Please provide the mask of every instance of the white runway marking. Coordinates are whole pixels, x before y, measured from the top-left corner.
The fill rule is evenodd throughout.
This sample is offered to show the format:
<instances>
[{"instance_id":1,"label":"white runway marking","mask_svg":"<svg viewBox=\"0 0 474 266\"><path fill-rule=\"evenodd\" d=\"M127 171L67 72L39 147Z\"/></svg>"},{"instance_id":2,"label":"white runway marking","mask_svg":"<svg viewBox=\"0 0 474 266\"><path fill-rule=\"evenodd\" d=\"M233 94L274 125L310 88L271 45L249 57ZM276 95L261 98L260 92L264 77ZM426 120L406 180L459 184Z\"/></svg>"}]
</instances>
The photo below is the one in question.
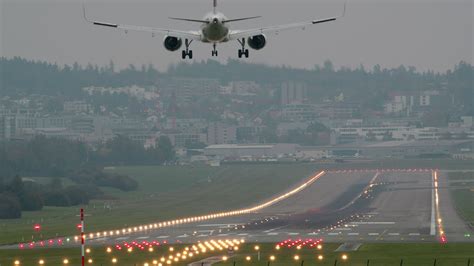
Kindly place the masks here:
<instances>
[{"instance_id":1,"label":"white runway marking","mask_svg":"<svg viewBox=\"0 0 474 266\"><path fill-rule=\"evenodd\" d=\"M148 236L145 236L141 237L136 238L138 239L147 239L150 237Z\"/></svg>"},{"instance_id":2,"label":"white runway marking","mask_svg":"<svg viewBox=\"0 0 474 266\"><path fill-rule=\"evenodd\" d=\"M168 238L171 236L159 236L156 238L161 239Z\"/></svg>"},{"instance_id":3,"label":"white runway marking","mask_svg":"<svg viewBox=\"0 0 474 266\"><path fill-rule=\"evenodd\" d=\"M353 225L351 224L358 225L393 225L396 223L394 222L353 222L349 224Z\"/></svg>"},{"instance_id":4,"label":"white runway marking","mask_svg":"<svg viewBox=\"0 0 474 266\"><path fill-rule=\"evenodd\" d=\"M279 234L274 232L273 232L271 233L267 233L267 235L271 236L275 236Z\"/></svg>"},{"instance_id":5,"label":"white runway marking","mask_svg":"<svg viewBox=\"0 0 474 266\"><path fill-rule=\"evenodd\" d=\"M178 238L186 238L190 235L184 234L182 235L176 237Z\"/></svg>"},{"instance_id":6,"label":"white runway marking","mask_svg":"<svg viewBox=\"0 0 474 266\"><path fill-rule=\"evenodd\" d=\"M287 226L282 226L275 228L264 231L264 233L269 233L276 230L286 227Z\"/></svg>"},{"instance_id":7,"label":"white runway marking","mask_svg":"<svg viewBox=\"0 0 474 266\"><path fill-rule=\"evenodd\" d=\"M198 237L208 237L210 235L206 235L201 234L201 235L196 236Z\"/></svg>"},{"instance_id":8,"label":"white runway marking","mask_svg":"<svg viewBox=\"0 0 474 266\"><path fill-rule=\"evenodd\" d=\"M130 238L128 237L118 237L120 238L116 238L116 240L125 240Z\"/></svg>"},{"instance_id":9,"label":"white runway marking","mask_svg":"<svg viewBox=\"0 0 474 266\"><path fill-rule=\"evenodd\" d=\"M299 233L288 233L288 235L292 236L299 235Z\"/></svg>"},{"instance_id":10,"label":"white runway marking","mask_svg":"<svg viewBox=\"0 0 474 266\"><path fill-rule=\"evenodd\" d=\"M238 236L247 236L249 234L247 233L240 233L242 234L238 234Z\"/></svg>"},{"instance_id":11,"label":"white runway marking","mask_svg":"<svg viewBox=\"0 0 474 266\"><path fill-rule=\"evenodd\" d=\"M357 236L360 234L358 233L348 233L349 236Z\"/></svg>"},{"instance_id":12,"label":"white runway marking","mask_svg":"<svg viewBox=\"0 0 474 266\"><path fill-rule=\"evenodd\" d=\"M328 235L332 236L339 235L339 233L328 233Z\"/></svg>"},{"instance_id":13,"label":"white runway marking","mask_svg":"<svg viewBox=\"0 0 474 266\"><path fill-rule=\"evenodd\" d=\"M367 235L372 236L377 236L380 234L378 233L370 233Z\"/></svg>"},{"instance_id":14,"label":"white runway marking","mask_svg":"<svg viewBox=\"0 0 474 266\"><path fill-rule=\"evenodd\" d=\"M312 236L319 235L319 233L311 232L313 233L309 233L306 235Z\"/></svg>"},{"instance_id":15,"label":"white runway marking","mask_svg":"<svg viewBox=\"0 0 474 266\"><path fill-rule=\"evenodd\" d=\"M392 236L398 236L401 234L399 233L390 233L387 235Z\"/></svg>"},{"instance_id":16,"label":"white runway marking","mask_svg":"<svg viewBox=\"0 0 474 266\"><path fill-rule=\"evenodd\" d=\"M230 234L219 234L216 236L228 236Z\"/></svg>"},{"instance_id":17,"label":"white runway marking","mask_svg":"<svg viewBox=\"0 0 474 266\"><path fill-rule=\"evenodd\" d=\"M420 236L420 233L409 233L409 236Z\"/></svg>"},{"instance_id":18,"label":"white runway marking","mask_svg":"<svg viewBox=\"0 0 474 266\"><path fill-rule=\"evenodd\" d=\"M196 225L199 227L234 227L238 225L244 225L244 223L234 223L230 224L206 224Z\"/></svg>"}]
</instances>

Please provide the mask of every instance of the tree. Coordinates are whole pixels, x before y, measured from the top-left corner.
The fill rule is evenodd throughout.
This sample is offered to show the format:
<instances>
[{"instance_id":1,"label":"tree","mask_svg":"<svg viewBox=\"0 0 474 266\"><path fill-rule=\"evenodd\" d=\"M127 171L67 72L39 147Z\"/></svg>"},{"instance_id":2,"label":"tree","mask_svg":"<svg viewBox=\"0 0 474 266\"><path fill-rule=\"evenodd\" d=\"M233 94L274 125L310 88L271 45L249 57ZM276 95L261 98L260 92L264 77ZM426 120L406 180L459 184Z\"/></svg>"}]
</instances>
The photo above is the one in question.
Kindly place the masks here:
<instances>
[{"instance_id":1,"label":"tree","mask_svg":"<svg viewBox=\"0 0 474 266\"><path fill-rule=\"evenodd\" d=\"M42 209L44 204L43 199L39 191L26 190L20 194L19 195L19 199L22 211L37 211Z\"/></svg>"},{"instance_id":2,"label":"tree","mask_svg":"<svg viewBox=\"0 0 474 266\"><path fill-rule=\"evenodd\" d=\"M175 153L172 144L170 140L167 136L160 136L159 140L158 141L158 146L159 152L161 155L161 162L171 161L174 160L175 156Z\"/></svg>"},{"instance_id":3,"label":"tree","mask_svg":"<svg viewBox=\"0 0 474 266\"><path fill-rule=\"evenodd\" d=\"M64 207L71 206L71 204L70 200L68 196L65 192L61 191L53 191L45 194L44 197L45 205L47 206Z\"/></svg>"},{"instance_id":4,"label":"tree","mask_svg":"<svg viewBox=\"0 0 474 266\"><path fill-rule=\"evenodd\" d=\"M21 218L21 207L17 197L12 195L3 193L4 194L0 194L0 219L14 219Z\"/></svg>"},{"instance_id":5,"label":"tree","mask_svg":"<svg viewBox=\"0 0 474 266\"><path fill-rule=\"evenodd\" d=\"M21 177L18 175L16 175L12 180L8 187L8 191L9 191L16 194L20 194L22 193L24 188L24 184Z\"/></svg>"},{"instance_id":6,"label":"tree","mask_svg":"<svg viewBox=\"0 0 474 266\"><path fill-rule=\"evenodd\" d=\"M52 177L49 188L54 191L58 191L63 189L63 186L62 179L58 177L54 177L53 179Z\"/></svg>"}]
</instances>

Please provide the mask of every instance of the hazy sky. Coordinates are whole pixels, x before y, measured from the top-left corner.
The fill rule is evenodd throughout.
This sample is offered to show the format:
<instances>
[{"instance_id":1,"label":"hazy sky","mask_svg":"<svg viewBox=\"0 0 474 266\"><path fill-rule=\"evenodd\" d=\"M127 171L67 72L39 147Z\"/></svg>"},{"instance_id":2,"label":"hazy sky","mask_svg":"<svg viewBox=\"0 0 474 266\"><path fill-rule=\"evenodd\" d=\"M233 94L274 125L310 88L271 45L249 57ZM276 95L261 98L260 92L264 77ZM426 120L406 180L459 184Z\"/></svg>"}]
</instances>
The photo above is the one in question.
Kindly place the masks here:
<instances>
[{"instance_id":1,"label":"hazy sky","mask_svg":"<svg viewBox=\"0 0 474 266\"><path fill-rule=\"evenodd\" d=\"M251 51L251 58L245 61L277 65L311 68L327 59L332 60L336 66L357 66L361 64L371 67L375 64L380 64L384 67L394 67L402 64L414 66L421 70L433 69L437 71L444 71L462 60L472 63L474 38L473 27L473 0L348 0L346 17L335 22L308 27L306 31L296 30L282 33L277 36L268 36L267 47L260 51ZM181 54L168 52L164 48L162 35L152 38L151 34L138 32L125 33L121 31L87 24L82 17L81 1L73 0L0 0L1 17L0 26L0 56L21 56L30 59L44 60L61 64L72 62L106 64L112 59L119 68L130 64L153 64L162 69L181 60ZM212 9L210 0L136 0L120 1L88 0L86 4L89 16L93 19L118 23L192 30L196 30L200 24L172 21L166 18L170 16L199 18ZM345 0L219 0L219 10L231 18L246 16L263 15L261 19L231 24L234 29L240 29L302 21L339 15ZM231 42L219 46L219 60L226 61L228 57L237 58L238 43ZM211 58L211 44L192 43L196 61Z\"/></svg>"}]
</instances>

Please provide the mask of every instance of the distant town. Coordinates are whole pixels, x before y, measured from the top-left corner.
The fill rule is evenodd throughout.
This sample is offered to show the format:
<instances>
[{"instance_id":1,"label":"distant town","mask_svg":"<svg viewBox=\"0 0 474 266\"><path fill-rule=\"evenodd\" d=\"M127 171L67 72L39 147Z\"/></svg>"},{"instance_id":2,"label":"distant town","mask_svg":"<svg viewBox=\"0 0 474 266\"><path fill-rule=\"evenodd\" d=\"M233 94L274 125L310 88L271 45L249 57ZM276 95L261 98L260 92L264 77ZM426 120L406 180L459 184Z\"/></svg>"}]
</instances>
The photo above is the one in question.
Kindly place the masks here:
<instances>
[{"instance_id":1,"label":"distant town","mask_svg":"<svg viewBox=\"0 0 474 266\"><path fill-rule=\"evenodd\" d=\"M112 64L106 71L93 67L83 68L79 66L69 67L67 74L63 68L55 66L59 76L63 77L62 85L53 90L36 90L16 82L4 69L18 62L39 67L37 62L3 58L2 93L0 100L0 141L12 142L31 139L39 135L51 138L61 138L80 141L93 148L119 136L125 137L147 148L157 148L159 137L168 137L177 155L174 163L183 164L197 162L218 165L224 161L270 162L389 158L441 158L474 159L473 90L472 78L474 71L472 66L462 63L446 73L417 73L414 69L402 67L388 70L377 67L370 71L363 68L335 70L329 61L311 71L277 68L272 72L270 67L254 65L255 73L223 73L217 70L214 78L211 69L218 69L218 63L212 62L178 66L167 73L160 73L148 66L132 73L146 73L146 82L132 82L141 78L135 76L124 82L108 85L103 82L85 82L73 93L69 93L67 75L76 71L87 79L86 70L95 71L99 76L108 74L124 76L126 71L115 71ZM50 84L55 81L30 73L16 74L32 78L34 83ZM202 76L190 77L184 74L191 68L202 69Z\"/></svg>"}]
</instances>

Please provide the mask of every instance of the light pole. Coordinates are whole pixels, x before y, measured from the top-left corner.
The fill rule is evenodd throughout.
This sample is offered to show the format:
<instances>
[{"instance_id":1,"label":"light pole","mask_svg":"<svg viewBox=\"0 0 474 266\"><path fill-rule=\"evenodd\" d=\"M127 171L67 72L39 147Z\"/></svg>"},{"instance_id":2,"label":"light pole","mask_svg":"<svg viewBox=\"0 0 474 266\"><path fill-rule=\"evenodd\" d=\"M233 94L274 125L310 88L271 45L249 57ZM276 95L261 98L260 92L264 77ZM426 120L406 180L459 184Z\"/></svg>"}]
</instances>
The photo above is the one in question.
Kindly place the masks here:
<instances>
[{"instance_id":1,"label":"light pole","mask_svg":"<svg viewBox=\"0 0 474 266\"><path fill-rule=\"evenodd\" d=\"M260 253L260 248L257 244L254 248L257 252L257 258L259 262L260 260L260 256L261 258Z\"/></svg>"},{"instance_id":2,"label":"light pole","mask_svg":"<svg viewBox=\"0 0 474 266\"><path fill-rule=\"evenodd\" d=\"M84 252L85 244L84 227L84 210L82 207L80 211L81 227L81 265L84 266L85 264L85 256Z\"/></svg>"}]
</instances>

